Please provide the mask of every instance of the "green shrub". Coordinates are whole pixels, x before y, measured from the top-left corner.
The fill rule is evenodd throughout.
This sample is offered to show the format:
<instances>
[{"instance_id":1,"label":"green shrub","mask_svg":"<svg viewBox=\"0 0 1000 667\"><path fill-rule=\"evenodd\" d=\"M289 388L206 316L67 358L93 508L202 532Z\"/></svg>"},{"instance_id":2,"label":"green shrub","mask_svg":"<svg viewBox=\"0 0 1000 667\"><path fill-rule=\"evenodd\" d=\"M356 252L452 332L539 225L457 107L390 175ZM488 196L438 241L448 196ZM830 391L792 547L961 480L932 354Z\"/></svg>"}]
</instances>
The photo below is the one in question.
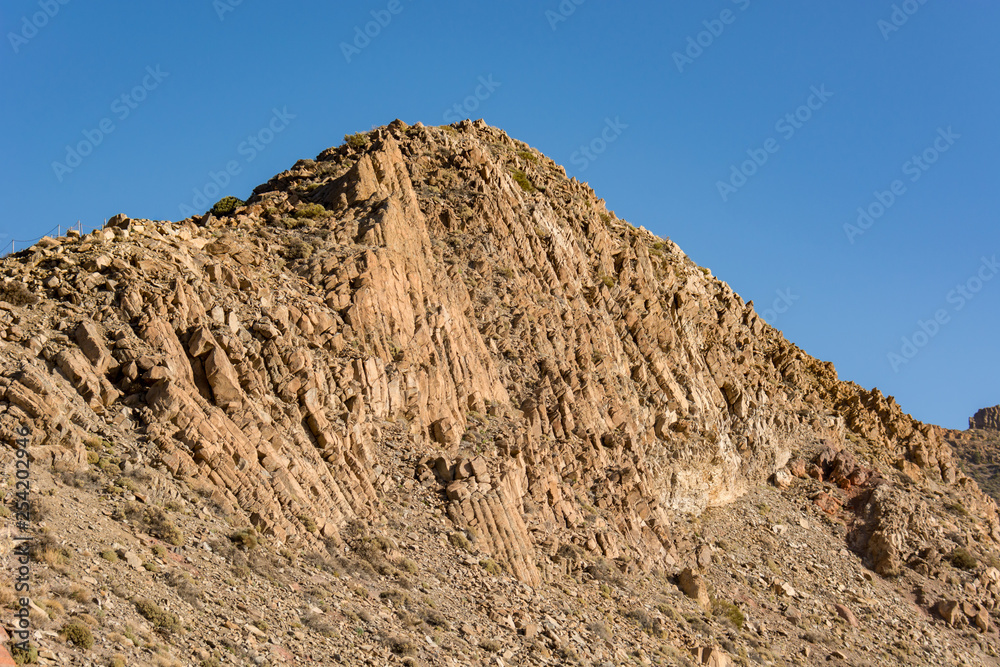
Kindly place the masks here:
<instances>
[{"instance_id":1,"label":"green shrub","mask_svg":"<svg viewBox=\"0 0 1000 667\"><path fill-rule=\"evenodd\" d=\"M94 638L90 630L83 624L74 622L68 624L63 627L61 633L66 637L67 641L82 649L91 649L94 643Z\"/></svg>"},{"instance_id":2,"label":"green shrub","mask_svg":"<svg viewBox=\"0 0 1000 667\"><path fill-rule=\"evenodd\" d=\"M625 614L625 617L635 621L639 626L645 629L652 629L655 619L648 614L644 609L636 608L629 611Z\"/></svg>"},{"instance_id":3,"label":"green shrub","mask_svg":"<svg viewBox=\"0 0 1000 667\"><path fill-rule=\"evenodd\" d=\"M410 574L416 574L418 571L418 567L416 562L411 559L403 557L395 562L396 566L402 570Z\"/></svg>"},{"instance_id":4,"label":"green shrub","mask_svg":"<svg viewBox=\"0 0 1000 667\"><path fill-rule=\"evenodd\" d=\"M521 158L534 163L538 163L538 159L536 155L530 151L526 150L522 150L517 153Z\"/></svg>"},{"instance_id":5,"label":"green shrub","mask_svg":"<svg viewBox=\"0 0 1000 667\"><path fill-rule=\"evenodd\" d=\"M181 629L180 621L176 615L164 610L152 601L144 598L140 598L133 601L138 613L148 620L156 629L161 630L167 633L175 633Z\"/></svg>"},{"instance_id":6,"label":"green shrub","mask_svg":"<svg viewBox=\"0 0 1000 667\"><path fill-rule=\"evenodd\" d=\"M502 572L501 566L492 559L492 558L481 561L480 564L490 575L495 576L499 576Z\"/></svg>"},{"instance_id":7,"label":"green shrub","mask_svg":"<svg viewBox=\"0 0 1000 667\"><path fill-rule=\"evenodd\" d=\"M296 219L307 218L313 219L325 216L328 212L324 206L314 203L310 203L301 206L295 209L292 214Z\"/></svg>"},{"instance_id":8,"label":"green shrub","mask_svg":"<svg viewBox=\"0 0 1000 667\"><path fill-rule=\"evenodd\" d=\"M285 247L282 252L282 256L285 260L292 261L300 259L307 259L311 257L315 249L313 245L301 239L292 239L286 243Z\"/></svg>"},{"instance_id":9,"label":"green shrub","mask_svg":"<svg viewBox=\"0 0 1000 667\"><path fill-rule=\"evenodd\" d=\"M11 647L10 652L11 656L18 665L29 664L38 664L38 648L31 644L30 643L27 650L16 647Z\"/></svg>"},{"instance_id":10,"label":"green shrub","mask_svg":"<svg viewBox=\"0 0 1000 667\"><path fill-rule=\"evenodd\" d=\"M101 556L102 558L111 563L115 563L119 561L119 557L115 551L110 549L102 551Z\"/></svg>"},{"instance_id":11,"label":"green shrub","mask_svg":"<svg viewBox=\"0 0 1000 667\"><path fill-rule=\"evenodd\" d=\"M519 169L513 168L511 170L512 176L516 183L525 191L530 193L535 192L536 188L525 173Z\"/></svg>"},{"instance_id":12,"label":"green shrub","mask_svg":"<svg viewBox=\"0 0 1000 667\"><path fill-rule=\"evenodd\" d=\"M726 618L738 629L742 629L745 622L745 617L741 610L734 604L723 600L714 600L712 612L716 616Z\"/></svg>"},{"instance_id":13,"label":"green shrub","mask_svg":"<svg viewBox=\"0 0 1000 667\"><path fill-rule=\"evenodd\" d=\"M344 140L348 146L356 150L362 149L370 145L370 139L365 133L359 132L358 133L345 135Z\"/></svg>"},{"instance_id":14,"label":"green shrub","mask_svg":"<svg viewBox=\"0 0 1000 667\"><path fill-rule=\"evenodd\" d=\"M457 548L467 551L471 551L471 545L465 534L459 531L450 533L448 537L450 543Z\"/></svg>"},{"instance_id":15,"label":"green shrub","mask_svg":"<svg viewBox=\"0 0 1000 667\"><path fill-rule=\"evenodd\" d=\"M311 517L307 515L299 515L299 519L308 532L313 533L318 532L318 526L315 520Z\"/></svg>"},{"instance_id":16,"label":"green shrub","mask_svg":"<svg viewBox=\"0 0 1000 667\"><path fill-rule=\"evenodd\" d=\"M219 217L232 215L238 207L245 205L245 201L233 196L228 196L221 199L214 205L210 211L212 215Z\"/></svg>"},{"instance_id":17,"label":"green shrub","mask_svg":"<svg viewBox=\"0 0 1000 667\"><path fill-rule=\"evenodd\" d=\"M157 506L150 506L143 514L142 520L151 535L175 546L179 546L183 545L185 540L181 531L169 518L164 510Z\"/></svg>"}]
</instances>

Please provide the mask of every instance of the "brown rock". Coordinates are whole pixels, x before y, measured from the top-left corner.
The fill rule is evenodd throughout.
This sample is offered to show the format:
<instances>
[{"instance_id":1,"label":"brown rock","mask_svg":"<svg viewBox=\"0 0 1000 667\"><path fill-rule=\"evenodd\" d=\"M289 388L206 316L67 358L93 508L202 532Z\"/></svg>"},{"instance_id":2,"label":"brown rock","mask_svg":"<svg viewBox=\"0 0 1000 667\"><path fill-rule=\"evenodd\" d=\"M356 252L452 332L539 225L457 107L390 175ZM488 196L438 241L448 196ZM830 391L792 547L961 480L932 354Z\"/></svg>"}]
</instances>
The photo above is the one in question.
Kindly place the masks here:
<instances>
[{"instance_id":1,"label":"brown rock","mask_svg":"<svg viewBox=\"0 0 1000 667\"><path fill-rule=\"evenodd\" d=\"M960 605L957 601L943 600L939 600L934 607L935 612L950 625L954 626L960 618L961 612Z\"/></svg>"},{"instance_id":2,"label":"brown rock","mask_svg":"<svg viewBox=\"0 0 1000 667\"><path fill-rule=\"evenodd\" d=\"M447 487L446 492L449 499L450 500L461 502L469 498L471 496L468 486L465 482L456 480L458 481L451 482Z\"/></svg>"},{"instance_id":3,"label":"brown rock","mask_svg":"<svg viewBox=\"0 0 1000 667\"><path fill-rule=\"evenodd\" d=\"M969 419L969 429L981 429L1000 430L1000 405L992 407L980 409L974 416Z\"/></svg>"},{"instance_id":4,"label":"brown rock","mask_svg":"<svg viewBox=\"0 0 1000 667\"><path fill-rule=\"evenodd\" d=\"M224 409L237 409L243 404L243 395L236 372L221 348L216 347L211 350L205 360L205 370L208 382L211 386L215 403Z\"/></svg>"},{"instance_id":5,"label":"brown rock","mask_svg":"<svg viewBox=\"0 0 1000 667\"><path fill-rule=\"evenodd\" d=\"M829 494L824 492L820 492L812 498L817 507L828 514L834 515L839 511L842 504L840 500Z\"/></svg>"},{"instance_id":6,"label":"brown rock","mask_svg":"<svg viewBox=\"0 0 1000 667\"><path fill-rule=\"evenodd\" d=\"M75 337L81 349L94 366L94 370L99 374L104 374L113 366L114 360L104 343L102 334L96 324L91 321L82 321L75 331Z\"/></svg>"},{"instance_id":7,"label":"brown rock","mask_svg":"<svg viewBox=\"0 0 1000 667\"><path fill-rule=\"evenodd\" d=\"M781 469L772 474L771 481L774 486L780 489L786 489L791 486L793 478L791 473L785 469Z\"/></svg>"},{"instance_id":8,"label":"brown rock","mask_svg":"<svg viewBox=\"0 0 1000 667\"><path fill-rule=\"evenodd\" d=\"M697 549L696 557L697 563L700 568L707 568L711 565L712 559L712 550L710 546L706 545L703 545Z\"/></svg>"},{"instance_id":9,"label":"brown rock","mask_svg":"<svg viewBox=\"0 0 1000 667\"><path fill-rule=\"evenodd\" d=\"M703 608L707 610L711 607L711 602L708 588L702 576L695 573L691 568L685 568L681 573L679 579L680 588L688 597L694 600Z\"/></svg>"},{"instance_id":10,"label":"brown rock","mask_svg":"<svg viewBox=\"0 0 1000 667\"><path fill-rule=\"evenodd\" d=\"M131 550L126 550L121 555L127 564L135 570L143 570L143 562L135 552Z\"/></svg>"},{"instance_id":11,"label":"brown rock","mask_svg":"<svg viewBox=\"0 0 1000 667\"><path fill-rule=\"evenodd\" d=\"M693 648L691 652L697 664L705 665L709 667L730 667L734 664L731 657L719 648L703 647Z\"/></svg>"},{"instance_id":12,"label":"brown rock","mask_svg":"<svg viewBox=\"0 0 1000 667\"><path fill-rule=\"evenodd\" d=\"M853 628L858 628L859 624L855 616L851 610L842 604L835 604L834 606L838 615L846 621Z\"/></svg>"}]
</instances>

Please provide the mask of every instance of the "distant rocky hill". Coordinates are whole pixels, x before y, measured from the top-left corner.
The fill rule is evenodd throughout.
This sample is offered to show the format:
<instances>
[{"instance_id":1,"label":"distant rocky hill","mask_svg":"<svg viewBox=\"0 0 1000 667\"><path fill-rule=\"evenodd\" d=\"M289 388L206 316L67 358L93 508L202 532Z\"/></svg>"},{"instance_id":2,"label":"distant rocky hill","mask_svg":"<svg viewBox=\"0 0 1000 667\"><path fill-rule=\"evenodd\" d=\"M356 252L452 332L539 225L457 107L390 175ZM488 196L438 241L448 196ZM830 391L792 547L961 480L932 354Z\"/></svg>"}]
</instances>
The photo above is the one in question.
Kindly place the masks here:
<instances>
[{"instance_id":1,"label":"distant rocky hill","mask_svg":"<svg viewBox=\"0 0 1000 667\"><path fill-rule=\"evenodd\" d=\"M970 418L970 429L976 429L1000 431L1000 405L988 408L984 408L978 411L974 416Z\"/></svg>"},{"instance_id":2,"label":"distant rocky hill","mask_svg":"<svg viewBox=\"0 0 1000 667\"><path fill-rule=\"evenodd\" d=\"M945 438L956 451L962 467L971 478L975 479L982 489L996 500L1000 500L1000 406L980 409L970 420L970 428L965 431L945 430Z\"/></svg>"},{"instance_id":3,"label":"distant rocky hill","mask_svg":"<svg viewBox=\"0 0 1000 667\"><path fill-rule=\"evenodd\" d=\"M32 640L45 664L621 665L626 664L922 665L997 664L1000 523L995 502L961 471L939 427L916 422L890 397L838 379L832 364L815 360L761 320L750 304L669 241L618 218L595 193L538 151L479 121L430 128L397 121L298 163L257 188L250 198L180 222L116 218L84 238L47 239L0 262L0 465L9 472L1 488L14 506L17 429L30 429L31 520L20 527L11 519L0 553L13 566L13 536L22 528L34 534Z\"/></svg>"}]
</instances>

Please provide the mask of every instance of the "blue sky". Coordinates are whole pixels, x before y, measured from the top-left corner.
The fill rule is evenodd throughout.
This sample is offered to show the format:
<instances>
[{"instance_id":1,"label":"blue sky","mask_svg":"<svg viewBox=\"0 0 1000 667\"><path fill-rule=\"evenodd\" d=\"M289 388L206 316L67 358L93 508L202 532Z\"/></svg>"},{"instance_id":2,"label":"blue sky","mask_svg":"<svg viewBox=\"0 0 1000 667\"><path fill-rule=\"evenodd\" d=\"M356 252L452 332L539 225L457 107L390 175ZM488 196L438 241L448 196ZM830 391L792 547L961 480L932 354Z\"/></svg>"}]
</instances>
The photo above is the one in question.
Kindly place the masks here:
<instances>
[{"instance_id":1,"label":"blue sky","mask_svg":"<svg viewBox=\"0 0 1000 667\"><path fill-rule=\"evenodd\" d=\"M551 156L593 187L619 216L676 241L696 262L709 267L809 354L835 362L841 377L891 394L918 419L962 429L977 408L999 403L997 330L1000 323L1000 280L991 258L1000 254L997 109L1000 104L1000 5L985 1L854 0L830 3L766 3L761 0L609 3L596 0L484 3L407 1L266 3L252 0L149 1L9 0L1 11L0 73L3 159L1 241L29 239L80 220L86 231L119 211L134 217L176 219L217 192L247 197L254 187L300 159L342 142L343 135L400 119L438 125L459 116L484 119Z\"/></svg>"}]
</instances>

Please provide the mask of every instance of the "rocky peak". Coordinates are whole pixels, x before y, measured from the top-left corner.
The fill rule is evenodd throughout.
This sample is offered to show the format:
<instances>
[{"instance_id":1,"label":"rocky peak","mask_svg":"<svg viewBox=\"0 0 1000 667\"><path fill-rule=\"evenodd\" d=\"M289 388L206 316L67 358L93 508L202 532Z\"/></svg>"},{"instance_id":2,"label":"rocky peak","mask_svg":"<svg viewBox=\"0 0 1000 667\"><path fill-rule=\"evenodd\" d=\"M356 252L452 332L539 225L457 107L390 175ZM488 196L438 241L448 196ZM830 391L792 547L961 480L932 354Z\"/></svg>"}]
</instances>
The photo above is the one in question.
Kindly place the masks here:
<instances>
[{"instance_id":1,"label":"rocky peak","mask_svg":"<svg viewBox=\"0 0 1000 667\"><path fill-rule=\"evenodd\" d=\"M762 321L751 305L669 241L618 218L592 190L540 152L479 121L432 128L395 121L277 174L230 214L167 222L115 217L107 227L80 238L50 239L4 260L0 313L0 427L35 424L32 457L46 466L73 471L92 466L94 438L112 443L121 466L149 470L141 501L159 505L193 491L225 515L230 524L254 530L277 549L330 550L341 555L367 548L356 527L404 523L417 496L451 535L473 536L482 561L537 590L567 576L619 576L709 568L711 551L690 524L713 508L729 508L771 481L842 528L835 538L880 576L941 572L926 546L994 545L1000 534L996 505L959 471L939 428L916 422L890 397L839 380L832 365L812 358ZM976 521L956 527L923 499L932 492L960 504ZM995 590L984 585L975 604L996 605ZM17 297L22 291L42 298L34 304Z\"/></svg>"},{"instance_id":2,"label":"rocky peak","mask_svg":"<svg viewBox=\"0 0 1000 667\"><path fill-rule=\"evenodd\" d=\"M969 429L987 429L995 431L1000 430L1000 406L993 406L995 407L984 408L978 411L969 421Z\"/></svg>"}]
</instances>

